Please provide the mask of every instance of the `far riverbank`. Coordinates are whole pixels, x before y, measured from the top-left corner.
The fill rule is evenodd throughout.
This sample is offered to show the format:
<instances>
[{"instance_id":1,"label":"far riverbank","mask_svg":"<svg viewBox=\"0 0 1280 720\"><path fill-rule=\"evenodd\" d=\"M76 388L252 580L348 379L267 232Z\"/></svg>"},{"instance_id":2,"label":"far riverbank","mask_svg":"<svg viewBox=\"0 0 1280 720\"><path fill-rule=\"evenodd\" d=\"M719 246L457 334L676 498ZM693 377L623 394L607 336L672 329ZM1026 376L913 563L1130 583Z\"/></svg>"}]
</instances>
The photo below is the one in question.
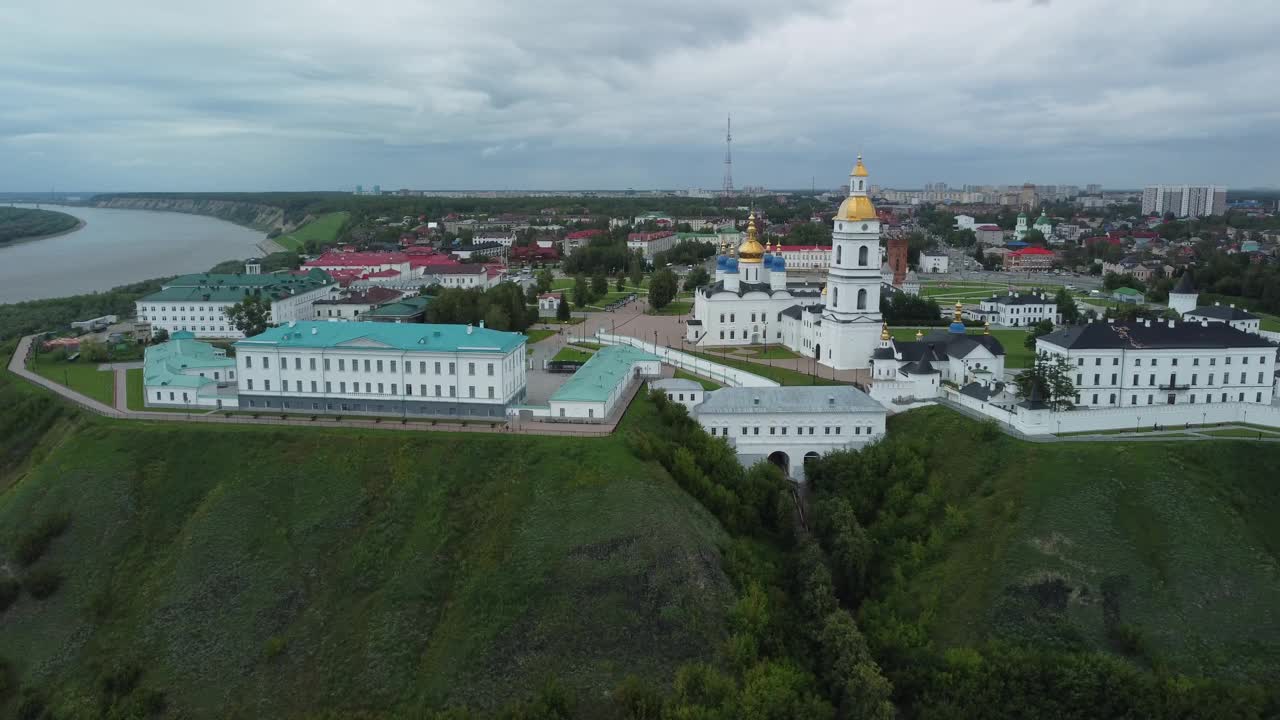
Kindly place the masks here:
<instances>
[{"instance_id":1,"label":"far riverbank","mask_svg":"<svg viewBox=\"0 0 1280 720\"><path fill-rule=\"evenodd\" d=\"M73 227L59 232L36 236L23 237L4 242L0 242L0 247L8 247L23 243L25 243L62 236L76 232L82 229L87 225L87 221L77 217L77 224Z\"/></svg>"}]
</instances>

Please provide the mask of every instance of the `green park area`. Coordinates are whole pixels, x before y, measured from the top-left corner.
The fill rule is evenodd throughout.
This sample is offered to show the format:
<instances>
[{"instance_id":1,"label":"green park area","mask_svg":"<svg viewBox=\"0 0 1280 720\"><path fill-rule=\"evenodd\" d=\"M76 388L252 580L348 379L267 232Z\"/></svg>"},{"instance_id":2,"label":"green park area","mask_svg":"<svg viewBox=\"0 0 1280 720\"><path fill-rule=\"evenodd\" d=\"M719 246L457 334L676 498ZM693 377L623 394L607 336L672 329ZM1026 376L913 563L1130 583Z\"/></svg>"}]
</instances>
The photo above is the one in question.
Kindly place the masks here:
<instances>
[{"instance_id":1,"label":"green park area","mask_svg":"<svg viewBox=\"0 0 1280 720\"><path fill-rule=\"evenodd\" d=\"M30 370L54 382L65 386L109 406L113 404L114 394L114 376L112 372L98 370L99 363L86 360L82 355L78 360L70 361L40 354L29 365Z\"/></svg>"},{"instance_id":2,"label":"green park area","mask_svg":"<svg viewBox=\"0 0 1280 720\"><path fill-rule=\"evenodd\" d=\"M685 351L690 355L737 369L743 370L775 381L782 385L835 385L846 384L828 377L820 377L821 372L825 371L830 372L829 368L817 366L817 375L742 359L732 354L723 355L716 353Z\"/></svg>"},{"instance_id":3,"label":"green park area","mask_svg":"<svg viewBox=\"0 0 1280 720\"><path fill-rule=\"evenodd\" d=\"M524 333L528 339L526 343L531 344L539 342L547 338L557 334L557 331L548 329L529 329Z\"/></svg>"},{"instance_id":4,"label":"green park area","mask_svg":"<svg viewBox=\"0 0 1280 720\"><path fill-rule=\"evenodd\" d=\"M552 358L552 362L577 362L584 363L591 358L595 351L581 349L571 346L565 346L558 351Z\"/></svg>"},{"instance_id":5,"label":"green park area","mask_svg":"<svg viewBox=\"0 0 1280 720\"><path fill-rule=\"evenodd\" d=\"M338 235L350 214L346 212L332 212L323 214L298 228L291 233L274 238L274 241L287 250L298 251L304 248L308 242L312 242L316 245L323 246L331 245L336 242Z\"/></svg>"},{"instance_id":6,"label":"green park area","mask_svg":"<svg viewBox=\"0 0 1280 720\"><path fill-rule=\"evenodd\" d=\"M735 594L719 560L728 538L712 516L670 479L660 465L635 458L621 435L599 439L300 428L212 427L175 423L114 421L87 415L6 374L0 380L0 549L8 559L16 537L22 556L0 571L0 661L6 684L0 706L48 709L38 717L71 717L73 708L165 707L165 717L374 717L397 708L395 716L431 717L430 709L458 703L490 709L537 694L551 677L580 698L581 717L592 717L628 676L663 686L681 664L710 659L727 634L725 614ZM151 711L113 712L110 717L156 717Z\"/></svg>"},{"instance_id":7,"label":"green park area","mask_svg":"<svg viewBox=\"0 0 1280 720\"><path fill-rule=\"evenodd\" d=\"M927 469L922 481L946 503L948 521L969 528L941 547L929 542L909 573L878 591L881 599L863 609L864 616L885 612L925 633L940 650L995 641L1027 645L1109 652L1170 673L1205 674L1240 682L1269 682L1280 665L1280 627L1270 620L1280 603L1280 525L1273 521L1280 508L1280 487L1274 481L1274 469L1280 461L1280 444L1205 441L1171 443L1079 442L1042 444L1019 441L942 408L928 408L890 418L889 433L916 447Z\"/></svg>"}]
</instances>

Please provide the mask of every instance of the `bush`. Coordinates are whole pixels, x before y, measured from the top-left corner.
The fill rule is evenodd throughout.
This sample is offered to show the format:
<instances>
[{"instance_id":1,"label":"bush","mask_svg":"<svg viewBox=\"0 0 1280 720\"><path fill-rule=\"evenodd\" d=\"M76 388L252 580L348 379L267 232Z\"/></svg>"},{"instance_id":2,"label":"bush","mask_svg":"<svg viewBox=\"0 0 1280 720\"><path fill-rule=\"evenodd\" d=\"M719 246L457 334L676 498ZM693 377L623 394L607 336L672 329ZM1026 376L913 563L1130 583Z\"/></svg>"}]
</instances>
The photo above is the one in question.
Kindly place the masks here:
<instances>
[{"instance_id":1,"label":"bush","mask_svg":"<svg viewBox=\"0 0 1280 720\"><path fill-rule=\"evenodd\" d=\"M53 539L61 535L70 524L70 515L66 513L59 513L47 517L29 531L19 536L16 543L15 557L22 567L30 566L40 558L47 550Z\"/></svg>"},{"instance_id":2,"label":"bush","mask_svg":"<svg viewBox=\"0 0 1280 720\"><path fill-rule=\"evenodd\" d=\"M268 639L264 645L264 656L268 659L272 659L280 655L285 649L287 645L287 641L283 638L279 636L273 636Z\"/></svg>"},{"instance_id":3,"label":"bush","mask_svg":"<svg viewBox=\"0 0 1280 720\"><path fill-rule=\"evenodd\" d=\"M2 613L18 599L21 589L20 584L15 580L11 578L2 578L0 581L0 613Z\"/></svg>"},{"instance_id":4,"label":"bush","mask_svg":"<svg viewBox=\"0 0 1280 720\"><path fill-rule=\"evenodd\" d=\"M27 575L23 583L28 593L34 598L42 600L52 596L61 586L63 578L59 573L53 570L43 568L34 570Z\"/></svg>"}]
</instances>

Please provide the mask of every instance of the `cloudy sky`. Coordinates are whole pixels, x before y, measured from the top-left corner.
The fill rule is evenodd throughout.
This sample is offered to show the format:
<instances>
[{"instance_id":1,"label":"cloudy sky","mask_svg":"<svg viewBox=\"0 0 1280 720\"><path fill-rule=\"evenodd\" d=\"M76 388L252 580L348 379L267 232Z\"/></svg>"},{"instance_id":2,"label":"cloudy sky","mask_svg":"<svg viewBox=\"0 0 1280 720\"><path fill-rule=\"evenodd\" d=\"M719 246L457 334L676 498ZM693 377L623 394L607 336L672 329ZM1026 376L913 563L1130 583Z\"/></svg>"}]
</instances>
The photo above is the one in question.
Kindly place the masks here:
<instances>
[{"instance_id":1,"label":"cloudy sky","mask_svg":"<svg viewBox=\"0 0 1280 720\"><path fill-rule=\"evenodd\" d=\"M1100 183L1116 188L1159 182L1225 183L1234 186L1280 185L1280 18L1273 0L1198 2L1130 0L471 0L280 0L260 1L43 0L9 5L0 19L0 190L191 190L351 189L356 184L420 188L713 188L721 185L725 116L733 113L735 184L799 187L837 185L861 150L877 182L906 188L924 183Z\"/></svg>"}]
</instances>

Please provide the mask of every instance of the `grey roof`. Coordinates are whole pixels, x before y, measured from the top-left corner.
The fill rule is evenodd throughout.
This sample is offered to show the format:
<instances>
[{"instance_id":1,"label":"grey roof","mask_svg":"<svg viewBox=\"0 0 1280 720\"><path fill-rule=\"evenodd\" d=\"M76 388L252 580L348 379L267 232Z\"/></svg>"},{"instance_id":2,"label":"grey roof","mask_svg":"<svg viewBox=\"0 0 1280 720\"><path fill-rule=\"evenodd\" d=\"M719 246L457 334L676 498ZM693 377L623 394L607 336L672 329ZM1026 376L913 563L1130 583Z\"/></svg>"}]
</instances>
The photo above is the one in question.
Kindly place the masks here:
<instances>
[{"instance_id":1,"label":"grey roof","mask_svg":"<svg viewBox=\"0 0 1280 720\"><path fill-rule=\"evenodd\" d=\"M982 346L995 356L1005 356L1005 351L1001 343L994 336L951 333L944 329L937 329L924 336L918 341L893 341L894 349L901 354L904 361L913 362L927 355L931 361L946 361L950 357L965 358L977 347Z\"/></svg>"},{"instance_id":2,"label":"grey roof","mask_svg":"<svg viewBox=\"0 0 1280 720\"><path fill-rule=\"evenodd\" d=\"M811 413L886 412L884 407L861 391L851 386L791 386L787 387L762 387L724 388L708 392L703 403L697 406L694 411L698 415L716 413L749 414L778 413Z\"/></svg>"},{"instance_id":3,"label":"grey roof","mask_svg":"<svg viewBox=\"0 0 1280 720\"><path fill-rule=\"evenodd\" d=\"M967 396L984 401L988 400L993 396L1003 391L1003 383L997 383L989 385L977 382L972 382L960 388L959 392Z\"/></svg>"},{"instance_id":4,"label":"grey roof","mask_svg":"<svg viewBox=\"0 0 1280 720\"><path fill-rule=\"evenodd\" d=\"M650 382L650 388L671 391L700 391L704 389L700 383L692 380L681 378L666 378Z\"/></svg>"},{"instance_id":5,"label":"grey roof","mask_svg":"<svg viewBox=\"0 0 1280 720\"><path fill-rule=\"evenodd\" d=\"M1249 320L1259 320L1259 316L1244 310L1232 307L1216 305L1214 306L1200 306L1185 315L1189 316L1202 317L1214 320L1228 321Z\"/></svg>"},{"instance_id":6,"label":"grey roof","mask_svg":"<svg viewBox=\"0 0 1280 720\"><path fill-rule=\"evenodd\" d=\"M1171 292L1174 294L1195 294L1196 292L1192 276L1192 272L1188 269L1182 274L1176 287Z\"/></svg>"},{"instance_id":7,"label":"grey roof","mask_svg":"<svg viewBox=\"0 0 1280 720\"><path fill-rule=\"evenodd\" d=\"M917 360L907 364L900 368L900 373L910 375L918 375L939 374L940 371L933 368L928 356L931 353L926 353Z\"/></svg>"},{"instance_id":8,"label":"grey roof","mask_svg":"<svg viewBox=\"0 0 1280 720\"><path fill-rule=\"evenodd\" d=\"M1153 321L1148 328L1147 323L1114 323L1098 321L1086 324L1073 326L1041 336L1041 341L1067 349L1179 349L1238 348L1275 348L1274 344L1259 336L1244 332L1224 323L1175 322L1172 328L1167 321Z\"/></svg>"}]
</instances>

